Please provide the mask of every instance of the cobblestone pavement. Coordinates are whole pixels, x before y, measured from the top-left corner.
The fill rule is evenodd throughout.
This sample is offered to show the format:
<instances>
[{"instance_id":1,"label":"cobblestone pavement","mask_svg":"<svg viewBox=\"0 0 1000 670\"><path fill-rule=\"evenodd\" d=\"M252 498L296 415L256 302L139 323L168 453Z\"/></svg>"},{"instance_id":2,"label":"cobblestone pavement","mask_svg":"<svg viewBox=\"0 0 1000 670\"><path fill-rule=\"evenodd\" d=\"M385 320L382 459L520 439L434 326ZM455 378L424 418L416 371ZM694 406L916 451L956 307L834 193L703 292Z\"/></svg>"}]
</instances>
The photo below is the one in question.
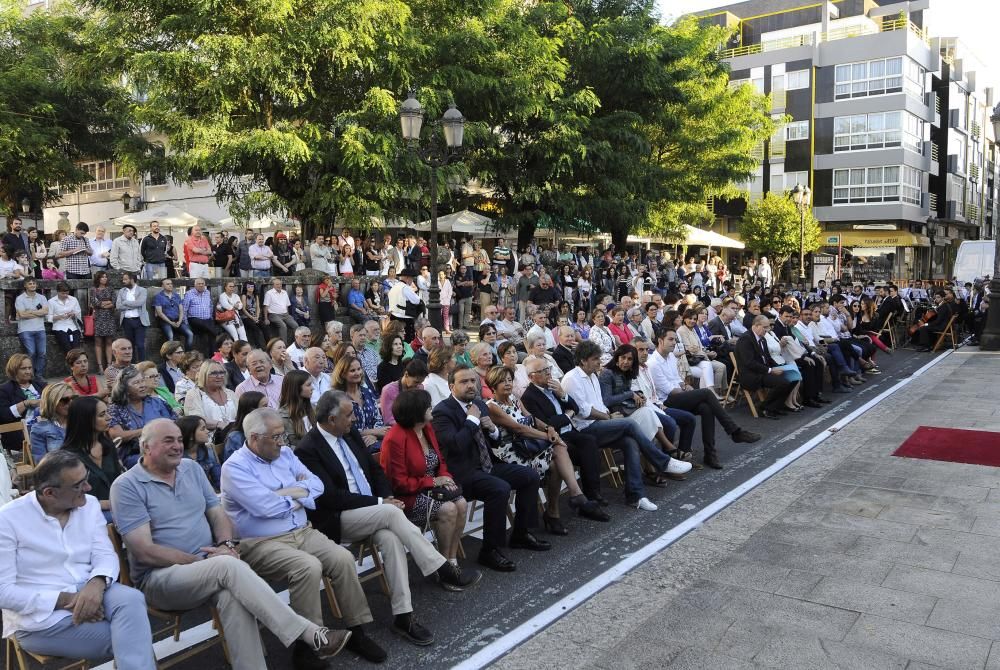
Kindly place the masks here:
<instances>
[{"instance_id":1,"label":"cobblestone pavement","mask_svg":"<svg viewBox=\"0 0 1000 670\"><path fill-rule=\"evenodd\" d=\"M737 502L495 663L493 667L509 670L533 668L703 668L707 669L794 668L1000 669L1000 468L894 457L890 454L920 425L1000 431L1000 356L966 348L949 356Z\"/></svg>"}]
</instances>

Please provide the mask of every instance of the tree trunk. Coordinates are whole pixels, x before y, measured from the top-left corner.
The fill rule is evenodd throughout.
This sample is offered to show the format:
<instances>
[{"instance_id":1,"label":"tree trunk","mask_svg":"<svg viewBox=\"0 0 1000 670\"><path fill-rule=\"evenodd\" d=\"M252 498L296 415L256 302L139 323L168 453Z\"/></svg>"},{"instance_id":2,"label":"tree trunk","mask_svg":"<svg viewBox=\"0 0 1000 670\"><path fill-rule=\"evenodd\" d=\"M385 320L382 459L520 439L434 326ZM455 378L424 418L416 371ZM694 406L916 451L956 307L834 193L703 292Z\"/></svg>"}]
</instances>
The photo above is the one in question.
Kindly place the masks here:
<instances>
[{"instance_id":1,"label":"tree trunk","mask_svg":"<svg viewBox=\"0 0 1000 670\"><path fill-rule=\"evenodd\" d=\"M527 247L536 234L537 224L534 220L523 223L518 229L517 246L515 253L519 253L521 249Z\"/></svg>"},{"instance_id":2,"label":"tree trunk","mask_svg":"<svg viewBox=\"0 0 1000 670\"><path fill-rule=\"evenodd\" d=\"M612 242L617 252L622 252L626 249L627 239L629 231L626 229L621 229L615 228L611 230Z\"/></svg>"}]
</instances>

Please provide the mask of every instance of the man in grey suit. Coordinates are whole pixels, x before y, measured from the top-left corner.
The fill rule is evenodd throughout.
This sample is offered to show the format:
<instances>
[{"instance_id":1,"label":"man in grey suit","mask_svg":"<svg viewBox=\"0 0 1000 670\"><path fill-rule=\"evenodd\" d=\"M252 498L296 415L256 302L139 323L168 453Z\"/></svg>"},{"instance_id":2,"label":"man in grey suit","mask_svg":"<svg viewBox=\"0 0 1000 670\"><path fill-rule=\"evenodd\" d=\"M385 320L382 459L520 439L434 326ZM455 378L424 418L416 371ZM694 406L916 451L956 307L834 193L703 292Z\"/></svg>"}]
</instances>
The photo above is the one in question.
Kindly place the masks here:
<instances>
[{"instance_id":1,"label":"man in grey suit","mask_svg":"<svg viewBox=\"0 0 1000 670\"><path fill-rule=\"evenodd\" d=\"M136 283L136 273L124 272L122 276L122 286L116 297L116 307L125 338L132 342L134 350L138 356L132 360L139 361L146 360L145 342L146 336L146 329L150 324L147 306L147 290Z\"/></svg>"}]
</instances>

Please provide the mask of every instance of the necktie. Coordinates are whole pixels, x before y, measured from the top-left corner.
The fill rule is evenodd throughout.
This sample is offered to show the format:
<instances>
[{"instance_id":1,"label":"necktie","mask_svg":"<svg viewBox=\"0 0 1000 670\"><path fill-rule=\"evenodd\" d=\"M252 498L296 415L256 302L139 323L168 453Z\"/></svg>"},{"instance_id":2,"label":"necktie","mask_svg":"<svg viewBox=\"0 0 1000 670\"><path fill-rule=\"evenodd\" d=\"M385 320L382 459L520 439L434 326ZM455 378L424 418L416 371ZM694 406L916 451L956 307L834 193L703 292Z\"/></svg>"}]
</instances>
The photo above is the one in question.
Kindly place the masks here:
<instances>
[{"instance_id":1,"label":"necktie","mask_svg":"<svg viewBox=\"0 0 1000 670\"><path fill-rule=\"evenodd\" d=\"M761 338L758 340L762 355L762 359L765 364L768 364L768 354L766 345L764 340L765 339Z\"/></svg>"},{"instance_id":2,"label":"necktie","mask_svg":"<svg viewBox=\"0 0 1000 670\"><path fill-rule=\"evenodd\" d=\"M342 438L337 438L338 445L349 467L351 474L355 481L359 494L369 496L373 495L370 486L358 462L353 453Z\"/></svg>"},{"instance_id":3,"label":"necktie","mask_svg":"<svg viewBox=\"0 0 1000 670\"><path fill-rule=\"evenodd\" d=\"M492 461L490 455L490 451L482 432L481 424L474 432L474 440L478 446L481 466L484 472L489 473L492 469ZM466 412L474 404L470 403L466 405Z\"/></svg>"}]
</instances>

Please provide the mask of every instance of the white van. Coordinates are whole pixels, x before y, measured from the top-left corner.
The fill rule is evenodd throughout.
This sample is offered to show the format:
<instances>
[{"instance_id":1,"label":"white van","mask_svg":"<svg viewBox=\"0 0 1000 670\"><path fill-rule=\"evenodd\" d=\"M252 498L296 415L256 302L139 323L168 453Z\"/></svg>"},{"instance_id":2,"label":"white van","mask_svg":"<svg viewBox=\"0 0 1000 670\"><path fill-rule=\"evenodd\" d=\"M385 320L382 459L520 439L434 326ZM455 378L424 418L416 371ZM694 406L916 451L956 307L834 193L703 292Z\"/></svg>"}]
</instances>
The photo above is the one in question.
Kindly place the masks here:
<instances>
[{"instance_id":1,"label":"white van","mask_svg":"<svg viewBox=\"0 0 1000 670\"><path fill-rule=\"evenodd\" d=\"M962 286L967 282L972 282L987 275L992 276L994 267L995 249L995 241L991 240L962 241L958 250L953 273Z\"/></svg>"}]
</instances>

